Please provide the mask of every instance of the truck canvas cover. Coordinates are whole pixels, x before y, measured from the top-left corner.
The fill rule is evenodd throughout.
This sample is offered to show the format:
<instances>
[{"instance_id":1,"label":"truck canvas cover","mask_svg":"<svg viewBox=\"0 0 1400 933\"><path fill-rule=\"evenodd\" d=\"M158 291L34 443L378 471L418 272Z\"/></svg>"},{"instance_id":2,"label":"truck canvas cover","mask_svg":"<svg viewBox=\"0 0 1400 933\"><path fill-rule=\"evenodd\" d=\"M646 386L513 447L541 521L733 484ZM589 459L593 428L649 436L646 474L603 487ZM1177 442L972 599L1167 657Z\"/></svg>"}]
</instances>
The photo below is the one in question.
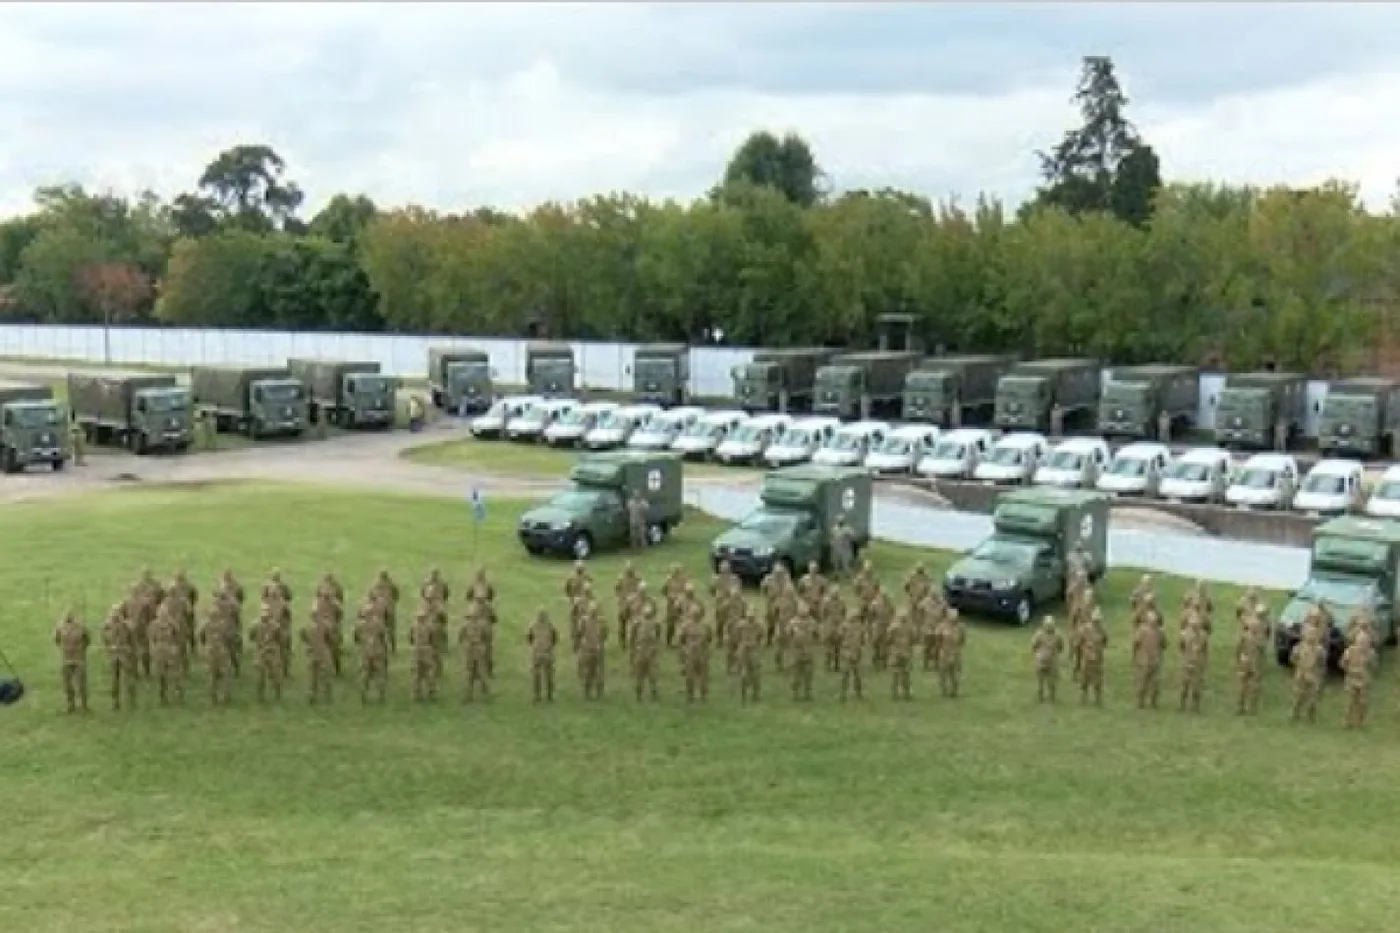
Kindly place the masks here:
<instances>
[{"instance_id":1,"label":"truck canvas cover","mask_svg":"<svg viewBox=\"0 0 1400 933\"><path fill-rule=\"evenodd\" d=\"M1347 516L1326 523L1314 529L1313 565L1326 569L1370 575L1385 574L1391 566L1393 550L1400 544L1400 523L1385 519L1365 519Z\"/></svg>"},{"instance_id":2,"label":"truck canvas cover","mask_svg":"<svg viewBox=\"0 0 1400 933\"><path fill-rule=\"evenodd\" d=\"M0 380L0 405L20 401L50 401L53 397L52 387L45 385Z\"/></svg>"}]
</instances>

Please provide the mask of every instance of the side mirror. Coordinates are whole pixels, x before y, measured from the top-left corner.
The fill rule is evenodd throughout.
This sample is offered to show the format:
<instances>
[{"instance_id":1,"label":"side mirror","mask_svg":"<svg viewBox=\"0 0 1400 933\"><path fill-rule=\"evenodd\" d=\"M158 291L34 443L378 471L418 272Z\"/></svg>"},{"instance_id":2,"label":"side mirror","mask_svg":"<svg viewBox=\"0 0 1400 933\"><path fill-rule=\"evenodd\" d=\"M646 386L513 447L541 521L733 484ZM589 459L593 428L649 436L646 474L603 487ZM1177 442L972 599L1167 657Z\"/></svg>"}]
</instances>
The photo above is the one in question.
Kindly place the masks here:
<instances>
[{"instance_id":1,"label":"side mirror","mask_svg":"<svg viewBox=\"0 0 1400 933\"><path fill-rule=\"evenodd\" d=\"M1320 414L1322 409L1322 404L1319 400L1313 403L1313 409L1314 413Z\"/></svg>"}]
</instances>

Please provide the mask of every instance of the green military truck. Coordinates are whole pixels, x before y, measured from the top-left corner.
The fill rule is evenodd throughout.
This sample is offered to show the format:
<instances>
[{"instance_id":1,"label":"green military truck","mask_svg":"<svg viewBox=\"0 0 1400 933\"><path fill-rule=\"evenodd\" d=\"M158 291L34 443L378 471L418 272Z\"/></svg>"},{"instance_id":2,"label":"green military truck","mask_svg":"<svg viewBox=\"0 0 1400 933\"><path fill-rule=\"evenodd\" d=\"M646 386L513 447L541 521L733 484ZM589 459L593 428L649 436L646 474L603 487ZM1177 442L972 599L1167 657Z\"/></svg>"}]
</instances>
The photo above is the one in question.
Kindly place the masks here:
<instances>
[{"instance_id":1,"label":"green military truck","mask_svg":"<svg viewBox=\"0 0 1400 933\"><path fill-rule=\"evenodd\" d=\"M0 380L0 466L6 474L20 472L32 464L48 464L54 471L63 469L67 460L66 425L63 411L55 399L51 386Z\"/></svg>"},{"instance_id":2,"label":"green military truck","mask_svg":"<svg viewBox=\"0 0 1400 933\"><path fill-rule=\"evenodd\" d=\"M1101 388L1101 364L1097 361L1084 358L1053 358L1017 363L998 380L995 403L994 425L1006 431L1032 431L1054 434L1073 423L1091 421L1097 412ZM1062 422L1055 425L1054 412L1058 409Z\"/></svg>"},{"instance_id":3,"label":"green military truck","mask_svg":"<svg viewBox=\"0 0 1400 933\"><path fill-rule=\"evenodd\" d=\"M436 408L460 414L484 413L491 405L494 393L493 372L487 352L477 349L436 347L428 349L428 381L431 401Z\"/></svg>"},{"instance_id":4,"label":"green military truck","mask_svg":"<svg viewBox=\"0 0 1400 933\"><path fill-rule=\"evenodd\" d=\"M191 389L195 406L214 418L216 429L221 432L245 433L252 439L268 436L299 436L307 426L307 394L305 385L284 367L228 366L195 366L191 372Z\"/></svg>"},{"instance_id":5,"label":"green military truck","mask_svg":"<svg viewBox=\"0 0 1400 933\"><path fill-rule=\"evenodd\" d=\"M731 374L736 405L750 414L757 412L805 412L811 409L817 370L830 360L834 351L826 348L810 347L806 348L758 349L749 362L733 367Z\"/></svg>"},{"instance_id":6,"label":"green military truck","mask_svg":"<svg viewBox=\"0 0 1400 933\"><path fill-rule=\"evenodd\" d=\"M994 408L998 381L1016 361L1011 355L958 355L923 358L905 377L902 416L904 421L931 423L939 426L956 428L966 424L978 424L989 420Z\"/></svg>"},{"instance_id":7,"label":"green military truck","mask_svg":"<svg viewBox=\"0 0 1400 933\"><path fill-rule=\"evenodd\" d=\"M1325 456L1352 456L1369 457L1392 456L1397 452L1396 438L1400 431L1400 381L1379 377L1355 377L1332 383L1328 388L1320 414L1318 436L1319 451Z\"/></svg>"},{"instance_id":8,"label":"green military truck","mask_svg":"<svg viewBox=\"0 0 1400 933\"><path fill-rule=\"evenodd\" d=\"M627 546L630 529L626 504L634 493L640 493L648 502L647 544L660 544L683 517L683 470L681 458L671 454L623 450L587 454L580 458L569 475L573 485L522 515L517 533L526 550L535 555L546 553L564 554L586 561L596 550Z\"/></svg>"},{"instance_id":9,"label":"green military truck","mask_svg":"<svg viewBox=\"0 0 1400 933\"><path fill-rule=\"evenodd\" d=\"M1195 366L1172 364L1147 364L1113 368L1103 386L1098 411L1099 432L1102 436L1141 439L1156 439L1168 444L1176 430L1192 427L1197 420L1200 400L1200 368Z\"/></svg>"},{"instance_id":10,"label":"green military truck","mask_svg":"<svg viewBox=\"0 0 1400 933\"><path fill-rule=\"evenodd\" d=\"M655 404L665 406L686 404L690 396L690 348L684 344L672 343L659 343L640 346L636 349L630 371L633 382L633 400L640 404Z\"/></svg>"},{"instance_id":11,"label":"green military truck","mask_svg":"<svg viewBox=\"0 0 1400 933\"><path fill-rule=\"evenodd\" d=\"M921 356L915 351L876 350L837 355L816 371L814 398L812 408L814 414L847 418L867 419L876 414L896 414L903 398L905 379Z\"/></svg>"},{"instance_id":12,"label":"green military truck","mask_svg":"<svg viewBox=\"0 0 1400 933\"><path fill-rule=\"evenodd\" d=\"M393 428L396 416L398 379L382 374L379 362L294 358L287 361L288 372L306 386L308 401L308 414L311 421L318 422L323 416L329 424L349 428Z\"/></svg>"},{"instance_id":13,"label":"green military truck","mask_svg":"<svg viewBox=\"0 0 1400 933\"><path fill-rule=\"evenodd\" d=\"M1368 610L1378 629L1379 640L1385 645L1395 645L1397 632L1396 606L1400 591L1400 521L1382 518L1365 518L1346 516L1331 520L1314 528L1308 578L1282 611L1275 629L1275 647L1278 663L1288 666L1293 648L1301 638L1303 621L1315 606L1324 606L1334 619L1328 640L1329 661L1335 668L1346 645L1346 626L1357 611Z\"/></svg>"},{"instance_id":14,"label":"green military truck","mask_svg":"<svg viewBox=\"0 0 1400 933\"><path fill-rule=\"evenodd\" d=\"M526 350L526 380L531 394L547 398L572 398L576 391L577 370L572 345L566 342L536 341L528 344Z\"/></svg>"},{"instance_id":15,"label":"green military truck","mask_svg":"<svg viewBox=\"0 0 1400 933\"><path fill-rule=\"evenodd\" d=\"M154 451L186 452L193 442L192 392L180 384L175 374L105 370L69 372L67 383L69 404L73 419L88 440L96 444L124 446L141 456Z\"/></svg>"},{"instance_id":16,"label":"green military truck","mask_svg":"<svg viewBox=\"0 0 1400 933\"><path fill-rule=\"evenodd\" d=\"M1097 579L1106 569L1107 535L1111 499L1107 495L1091 491L1048 487L1027 487L1002 494L993 513L993 534L951 567L945 575L944 588L948 602L960 610L1011 618L1021 625L1030 624L1038 606L1064 598L1072 554L1082 549L1092 579Z\"/></svg>"},{"instance_id":17,"label":"green military truck","mask_svg":"<svg viewBox=\"0 0 1400 933\"><path fill-rule=\"evenodd\" d=\"M1218 396L1215 415L1215 433L1217 444L1227 448L1239 448L1287 450L1303 432L1307 408L1307 376L1286 372L1262 371L1229 374Z\"/></svg>"},{"instance_id":18,"label":"green military truck","mask_svg":"<svg viewBox=\"0 0 1400 933\"><path fill-rule=\"evenodd\" d=\"M851 528L857 552L869 543L873 487L870 473L864 469L806 464L768 472L761 487L759 508L712 541L711 562L716 567L726 561L737 576L749 582L758 581L780 564L797 577L812 560L829 568L831 552L830 532L839 517Z\"/></svg>"}]
</instances>

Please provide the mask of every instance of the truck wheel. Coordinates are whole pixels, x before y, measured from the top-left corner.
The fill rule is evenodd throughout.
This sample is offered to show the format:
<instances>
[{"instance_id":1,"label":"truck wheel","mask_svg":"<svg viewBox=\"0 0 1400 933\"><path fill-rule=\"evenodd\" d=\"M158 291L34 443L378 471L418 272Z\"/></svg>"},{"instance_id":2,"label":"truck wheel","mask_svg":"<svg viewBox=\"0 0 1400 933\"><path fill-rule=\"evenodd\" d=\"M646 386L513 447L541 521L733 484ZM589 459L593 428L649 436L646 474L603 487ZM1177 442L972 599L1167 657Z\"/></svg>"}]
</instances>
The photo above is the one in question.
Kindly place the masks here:
<instances>
[{"instance_id":1,"label":"truck wheel","mask_svg":"<svg viewBox=\"0 0 1400 933\"><path fill-rule=\"evenodd\" d=\"M1023 627L1029 625L1032 619L1034 611L1034 603L1030 593L1023 593L1016 602L1014 609L1015 618L1018 625Z\"/></svg>"},{"instance_id":2,"label":"truck wheel","mask_svg":"<svg viewBox=\"0 0 1400 933\"><path fill-rule=\"evenodd\" d=\"M437 390L431 390L430 395L431 402L434 407L440 410L445 407L443 393Z\"/></svg>"},{"instance_id":3,"label":"truck wheel","mask_svg":"<svg viewBox=\"0 0 1400 933\"><path fill-rule=\"evenodd\" d=\"M646 538L648 546L656 546L660 544L665 540L666 534L666 529L664 525L657 523L648 526L646 532Z\"/></svg>"},{"instance_id":4,"label":"truck wheel","mask_svg":"<svg viewBox=\"0 0 1400 933\"><path fill-rule=\"evenodd\" d=\"M52 461L51 463L51 467L54 472L62 471L66 465L66 459L60 456L59 458Z\"/></svg>"},{"instance_id":5,"label":"truck wheel","mask_svg":"<svg viewBox=\"0 0 1400 933\"><path fill-rule=\"evenodd\" d=\"M0 465L5 473L13 474L19 471L19 467L14 450L10 448L4 448L3 452L3 456L0 456Z\"/></svg>"},{"instance_id":6,"label":"truck wheel","mask_svg":"<svg viewBox=\"0 0 1400 933\"><path fill-rule=\"evenodd\" d=\"M1276 651L1276 661L1280 667L1287 668L1291 666L1291 661L1290 652L1287 650L1281 649Z\"/></svg>"},{"instance_id":7,"label":"truck wheel","mask_svg":"<svg viewBox=\"0 0 1400 933\"><path fill-rule=\"evenodd\" d=\"M575 559L580 560L586 560L590 558L593 552L593 542L591 536L586 532L581 532L575 536L571 546L571 550Z\"/></svg>"},{"instance_id":8,"label":"truck wheel","mask_svg":"<svg viewBox=\"0 0 1400 933\"><path fill-rule=\"evenodd\" d=\"M146 456L150 451L147 435L143 432L136 435L134 439L134 451L139 456Z\"/></svg>"},{"instance_id":9,"label":"truck wheel","mask_svg":"<svg viewBox=\"0 0 1400 933\"><path fill-rule=\"evenodd\" d=\"M246 433L249 439L256 441L258 438L258 432L256 420L249 420L246 427Z\"/></svg>"}]
</instances>

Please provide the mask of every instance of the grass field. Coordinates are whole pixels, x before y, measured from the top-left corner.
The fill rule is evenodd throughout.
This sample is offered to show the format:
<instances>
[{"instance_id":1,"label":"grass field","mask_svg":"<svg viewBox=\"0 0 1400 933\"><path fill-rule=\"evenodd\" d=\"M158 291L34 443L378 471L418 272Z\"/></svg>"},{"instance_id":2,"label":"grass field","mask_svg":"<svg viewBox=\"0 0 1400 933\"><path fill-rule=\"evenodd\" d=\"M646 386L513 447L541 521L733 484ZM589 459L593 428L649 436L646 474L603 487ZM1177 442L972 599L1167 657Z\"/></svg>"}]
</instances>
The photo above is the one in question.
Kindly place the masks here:
<instances>
[{"instance_id":1,"label":"grass field","mask_svg":"<svg viewBox=\"0 0 1400 933\"><path fill-rule=\"evenodd\" d=\"M558 449L536 444L524 444L498 440L468 439L427 444L405 450L401 456L417 463L502 475L557 478L566 475L582 452L574 449ZM745 467L727 467L711 463L687 462L685 468L686 476L729 476L737 478L757 476L759 471Z\"/></svg>"},{"instance_id":2,"label":"grass field","mask_svg":"<svg viewBox=\"0 0 1400 933\"><path fill-rule=\"evenodd\" d=\"M1227 619L1221 622L1204 716L1131 709L1122 610L1133 575L1113 574L1102 589L1113 635L1107 709L1035 706L1026 632L986 623L969 633L965 698L942 702L921 675L913 704L893 704L884 677L872 677L865 703L838 705L831 676L820 675L816 703L796 706L770 671L760 707L741 708L721 677L708 707L686 708L669 658L661 705L635 705L614 647L605 702L583 704L567 656L561 656L561 700L547 709L528 703L522 623L537 605L558 609L567 563L526 559L511 535L521 504L495 502L477 540L460 502L237 485L106 493L87 500L6 507L7 552L0 569L0 638L33 690L21 705L0 710L1 928L18 931L418 931L510 930L711 931L1245 931L1305 925L1330 932L1383 929L1400 909L1394 877L1400 760L1388 670L1365 732L1343 732L1335 687L1315 727L1289 724L1284 676L1271 670L1261 717L1242 721L1231 714ZM362 708L347 680L331 708L308 708L301 664L281 708L258 708L241 682L232 709L210 710L199 671L186 708L108 712L98 652L92 655L93 715L64 715L49 632L56 615L71 602L94 618L147 563L164 575L184 564L203 588L226 563L250 586L277 563L304 600L320 572L333 568L357 595L382 564L412 589L434 563L460 586L480 561L491 566L503 612L495 698L487 705L461 706L454 669L446 698L430 708L410 703L403 655L395 663L388 706ZM697 518L642 564L654 582L673 560L700 575L715 523ZM941 568L948 556L880 545L872 553L887 580L897 582L917 558ZM608 590L622 558L610 555L591 568ZM1164 579L1160 595L1177 606L1182 584ZM1237 594L1224 586L1214 593L1226 616Z\"/></svg>"}]
</instances>

